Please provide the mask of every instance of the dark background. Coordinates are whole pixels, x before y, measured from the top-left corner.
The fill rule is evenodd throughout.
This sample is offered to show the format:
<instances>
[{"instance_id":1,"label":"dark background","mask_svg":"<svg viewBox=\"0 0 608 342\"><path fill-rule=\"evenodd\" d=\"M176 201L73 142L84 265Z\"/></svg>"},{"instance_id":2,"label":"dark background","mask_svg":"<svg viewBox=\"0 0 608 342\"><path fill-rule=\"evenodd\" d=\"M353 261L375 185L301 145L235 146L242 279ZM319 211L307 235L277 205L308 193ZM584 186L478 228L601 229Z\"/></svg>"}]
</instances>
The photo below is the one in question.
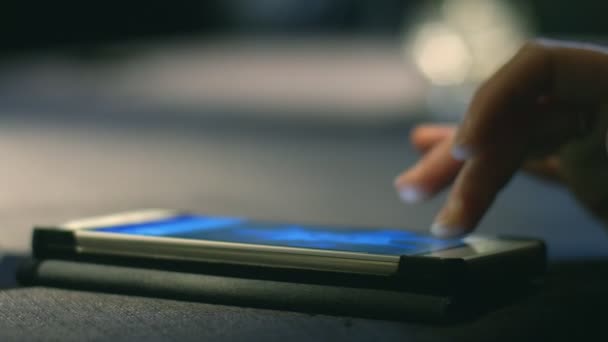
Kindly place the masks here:
<instances>
[{"instance_id":1,"label":"dark background","mask_svg":"<svg viewBox=\"0 0 608 342\"><path fill-rule=\"evenodd\" d=\"M296 35L309 34L364 34L395 35L399 33L408 12L425 1L386 0L380 1L357 0L353 1L341 0L285 1L262 1L214 0L210 1L154 1L148 2L132 1L44 2L4 1L0 9L0 51L5 54L59 46L84 47L104 43L137 39L192 35L202 37L218 34L226 35L287 33ZM604 18L605 4L601 1L587 0L574 2L565 0L537 0L533 1L509 1L516 4L525 4L531 12L539 35L566 36L602 35L608 31Z\"/></svg>"}]
</instances>

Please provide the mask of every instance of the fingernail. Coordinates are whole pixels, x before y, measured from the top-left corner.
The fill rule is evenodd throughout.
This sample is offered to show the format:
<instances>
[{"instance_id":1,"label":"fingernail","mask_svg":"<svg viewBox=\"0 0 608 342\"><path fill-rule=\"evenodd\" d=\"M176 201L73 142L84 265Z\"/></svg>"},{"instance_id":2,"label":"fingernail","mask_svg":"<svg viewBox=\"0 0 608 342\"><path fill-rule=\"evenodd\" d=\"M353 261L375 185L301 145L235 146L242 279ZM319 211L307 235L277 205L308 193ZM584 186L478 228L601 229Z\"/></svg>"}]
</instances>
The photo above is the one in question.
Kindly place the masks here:
<instances>
[{"instance_id":1,"label":"fingernail","mask_svg":"<svg viewBox=\"0 0 608 342\"><path fill-rule=\"evenodd\" d=\"M473 153L473 150L469 147L461 145L457 145L452 148L451 153L453 158L459 161L463 161L467 160L472 157Z\"/></svg>"},{"instance_id":2,"label":"fingernail","mask_svg":"<svg viewBox=\"0 0 608 342\"><path fill-rule=\"evenodd\" d=\"M404 202L410 204L419 202L429 198L431 194L415 186L404 186L398 189L400 199Z\"/></svg>"},{"instance_id":3,"label":"fingernail","mask_svg":"<svg viewBox=\"0 0 608 342\"><path fill-rule=\"evenodd\" d=\"M465 228L446 225L442 223L438 222L434 222L432 225L430 230L433 235L439 238L452 238L459 237L465 235L466 231Z\"/></svg>"}]
</instances>

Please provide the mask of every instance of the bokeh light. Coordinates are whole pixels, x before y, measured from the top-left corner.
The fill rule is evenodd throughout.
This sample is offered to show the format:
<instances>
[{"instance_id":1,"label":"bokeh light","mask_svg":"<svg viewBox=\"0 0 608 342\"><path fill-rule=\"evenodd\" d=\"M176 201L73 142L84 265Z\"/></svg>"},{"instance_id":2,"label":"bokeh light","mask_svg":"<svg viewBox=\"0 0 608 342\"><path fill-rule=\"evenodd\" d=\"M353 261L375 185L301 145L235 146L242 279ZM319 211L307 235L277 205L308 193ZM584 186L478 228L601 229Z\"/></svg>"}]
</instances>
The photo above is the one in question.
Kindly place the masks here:
<instances>
[{"instance_id":1,"label":"bokeh light","mask_svg":"<svg viewBox=\"0 0 608 342\"><path fill-rule=\"evenodd\" d=\"M512 2L497 0L446 0L437 2L429 2L414 16L415 20L407 27L404 43L404 50L411 61L428 81L427 108L431 113L443 119L456 119L462 114L471 95L478 84L487 78L509 59L532 33L532 25L523 6L514 6Z\"/></svg>"}]
</instances>

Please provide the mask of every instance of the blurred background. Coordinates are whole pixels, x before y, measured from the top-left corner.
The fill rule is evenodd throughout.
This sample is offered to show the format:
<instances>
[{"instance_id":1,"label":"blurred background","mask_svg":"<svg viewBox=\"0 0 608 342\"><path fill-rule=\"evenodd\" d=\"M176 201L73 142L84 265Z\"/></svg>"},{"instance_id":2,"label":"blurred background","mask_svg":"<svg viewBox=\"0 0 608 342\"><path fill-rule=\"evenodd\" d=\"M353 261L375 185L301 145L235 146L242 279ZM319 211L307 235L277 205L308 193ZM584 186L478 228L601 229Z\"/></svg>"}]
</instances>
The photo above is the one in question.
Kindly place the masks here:
<instances>
[{"instance_id":1,"label":"blurred background","mask_svg":"<svg viewBox=\"0 0 608 342\"><path fill-rule=\"evenodd\" d=\"M305 2L293 0L218 0L144 3L102 2L66 2L32 5L16 1L6 3L0 15L1 57L0 92L1 100L15 106L44 106L50 101L61 113L79 111L84 102L121 114L194 115L218 116L217 109L239 116L285 117L287 111L299 112L302 119L362 120L375 122L403 119L407 115L433 114L440 118L457 119L461 114L474 87L508 58L525 39L537 35L570 38L601 39L608 29L602 23L600 1L559 1L449 0L417 1L314 0Z\"/></svg>"},{"instance_id":2,"label":"blurred background","mask_svg":"<svg viewBox=\"0 0 608 342\"><path fill-rule=\"evenodd\" d=\"M418 157L408 145L407 132L416 121L459 121L473 91L527 39L537 36L603 42L608 35L602 1L533 0L529 1L476 0L411 1L321 0L212 0L207 1L153 2L4 2L0 14L0 185L0 248L27 250L31 224L53 222L80 216L145 207L176 207L215 213L327 223L397 226L425 230L443 198L409 208L400 204L392 188L392 178ZM608 255L608 240L600 224L578 207L563 189L519 175L483 222L481 233L521 233L551 240L553 257ZM573 236L572 227L583 227L585 234Z\"/></svg>"}]
</instances>

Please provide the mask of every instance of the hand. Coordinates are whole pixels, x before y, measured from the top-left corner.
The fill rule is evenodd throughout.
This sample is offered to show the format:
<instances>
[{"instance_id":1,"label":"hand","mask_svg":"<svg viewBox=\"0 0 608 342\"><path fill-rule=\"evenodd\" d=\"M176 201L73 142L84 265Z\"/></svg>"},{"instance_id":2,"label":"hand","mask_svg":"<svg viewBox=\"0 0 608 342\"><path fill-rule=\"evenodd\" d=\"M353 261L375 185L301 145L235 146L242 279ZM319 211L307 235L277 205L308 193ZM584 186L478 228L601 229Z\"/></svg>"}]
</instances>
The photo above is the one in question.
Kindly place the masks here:
<instances>
[{"instance_id":1,"label":"hand","mask_svg":"<svg viewBox=\"0 0 608 342\"><path fill-rule=\"evenodd\" d=\"M608 51L593 46L553 41L540 40L528 43L507 63L478 89L460 126L424 125L414 129L411 139L414 145L424 153L424 157L414 166L397 177L394 184L405 202L413 202L433 196L454 182L446 203L437 216L431 228L432 233L440 237L455 237L471 232L479 222L499 192L518 169L523 168L543 177L562 183L594 214L608 222L608 157L607 153L608 109Z\"/></svg>"}]
</instances>

